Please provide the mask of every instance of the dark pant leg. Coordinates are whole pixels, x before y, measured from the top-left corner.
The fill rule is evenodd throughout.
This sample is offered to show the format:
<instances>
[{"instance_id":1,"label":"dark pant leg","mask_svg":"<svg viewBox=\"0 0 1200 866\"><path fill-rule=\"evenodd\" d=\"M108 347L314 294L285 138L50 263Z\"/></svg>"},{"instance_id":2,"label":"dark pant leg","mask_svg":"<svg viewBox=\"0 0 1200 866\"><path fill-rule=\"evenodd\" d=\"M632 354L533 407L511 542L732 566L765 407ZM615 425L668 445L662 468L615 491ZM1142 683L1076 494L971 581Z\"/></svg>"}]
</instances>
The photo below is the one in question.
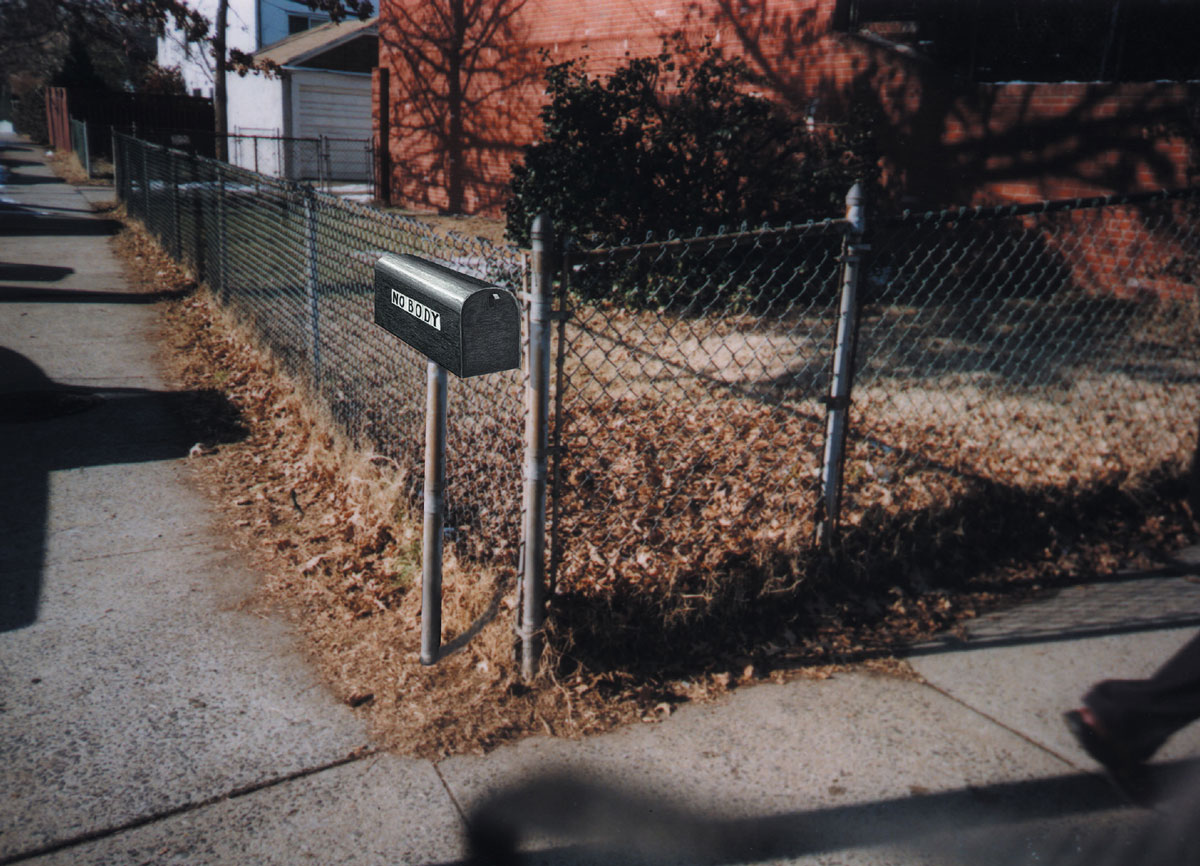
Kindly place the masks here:
<instances>
[{"instance_id":1,"label":"dark pant leg","mask_svg":"<svg viewBox=\"0 0 1200 866\"><path fill-rule=\"evenodd\" d=\"M1200 634L1196 634L1148 680L1108 680L1097 684L1084 696L1084 702L1111 734L1126 745L1138 760L1146 760L1175 732L1200 717Z\"/></svg>"}]
</instances>

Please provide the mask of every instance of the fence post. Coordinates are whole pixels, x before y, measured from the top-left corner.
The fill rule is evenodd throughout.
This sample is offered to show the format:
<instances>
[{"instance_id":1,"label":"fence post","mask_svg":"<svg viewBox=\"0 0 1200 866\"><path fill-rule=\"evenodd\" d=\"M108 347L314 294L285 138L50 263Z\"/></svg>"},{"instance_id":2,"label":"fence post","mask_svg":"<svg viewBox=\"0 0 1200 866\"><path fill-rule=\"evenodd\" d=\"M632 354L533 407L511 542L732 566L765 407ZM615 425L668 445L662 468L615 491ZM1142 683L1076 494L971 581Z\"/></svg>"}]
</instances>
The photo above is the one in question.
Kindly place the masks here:
<instances>
[{"instance_id":1,"label":"fence post","mask_svg":"<svg viewBox=\"0 0 1200 866\"><path fill-rule=\"evenodd\" d=\"M373 81L377 111L375 118L377 126L375 133L374 145L375 197L383 206L391 206L390 124L391 120L390 97L390 75L387 66L375 67Z\"/></svg>"},{"instance_id":2,"label":"fence post","mask_svg":"<svg viewBox=\"0 0 1200 866\"><path fill-rule=\"evenodd\" d=\"M83 152L81 161L86 175L90 179L92 175L90 155L90 147L88 123L85 119L82 123L82 144Z\"/></svg>"},{"instance_id":3,"label":"fence post","mask_svg":"<svg viewBox=\"0 0 1200 866\"><path fill-rule=\"evenodd\" d=\"M550 352L550 307L551 301L553 230L549 215L541 214L534 221L531 234L532 244L526 401L524 492L522 546L522 592L520 628L522 677L528 681L536 675L543 644L542 630L545 612L545 544Z\"/></svg>"},{"instance_id":4,"label":"fence post","mask_svg":"<svg viewBox=\"0 0 1200 866\"><path fill-rule=\"evenodd\" d=\"M225 172L222 163L215 163L218 181L217 198L217 227L218 231L217 270L216 286L219 298L224 302L228 297L228 241L227 232Z\"/></svg>"},{"instance_id":5,"label":"fence post","mask_svg":"<svg viewBox=\"0 0 1200 866\"><path fill-rule=\"evenodd\" d=\"M305 290L309 308L309 325L311 345L312 373L314 388L319 390L322 376L318 290L318 254L317 211L313 191L308 186L301 186L304 205Z\"/></svg>"},{"instance_id":6,"label":"fence post","mask_svg":"<svg viewBox=\"0 0 1200 866\"><path fill-rule=\"evenodd\" d=\"M124 202L127 197L122 185L123 174L120 164L120 158L118 148L118 134L115 127L110 128L111 147L113 170L113 181L114 187L118 200Z\"/></svg>"},{"instance_id":7,"label":"fence post","mask_svg":"<svg viewBox=\"0 0 1200 866\"><path fill-rule=\"evenodd\" d=\"M147 228L149 228L151 200L148 166L147 150L144 142L139 141L139 147L142 157L142 185L144 200L144 210L142 218L145 223Z\"/></svg>"},{"instance_id":8,"label":"fence post","mask_svg":"<svg viewBox=\"0 0 1200 866\"><path fill-rule=\"evenodd\" d=\"M318 184L322 190L329 191L332 172L331 171L331 151L328 137L323 134L319 137L317 144L318 158Z\"/></svg>"},{"instance_id":9,"label":"fence post","mask_svg":"<svg viewBox=\"0 0 1200 866\"><path fill-rule=\"evenodd\" d=\"M858 310L858 289L862 253L870 248L863 243L866 213L864 195L861 185L856 183L847 194L847 220L850 226L843 246L841 298L830 391L827 400L827 418L824 453L821 471L821 519L817 525L818 543L827 552L836 539L840 509L840 501L849 409L854 368Z\"/></svg>"}]
</instances>

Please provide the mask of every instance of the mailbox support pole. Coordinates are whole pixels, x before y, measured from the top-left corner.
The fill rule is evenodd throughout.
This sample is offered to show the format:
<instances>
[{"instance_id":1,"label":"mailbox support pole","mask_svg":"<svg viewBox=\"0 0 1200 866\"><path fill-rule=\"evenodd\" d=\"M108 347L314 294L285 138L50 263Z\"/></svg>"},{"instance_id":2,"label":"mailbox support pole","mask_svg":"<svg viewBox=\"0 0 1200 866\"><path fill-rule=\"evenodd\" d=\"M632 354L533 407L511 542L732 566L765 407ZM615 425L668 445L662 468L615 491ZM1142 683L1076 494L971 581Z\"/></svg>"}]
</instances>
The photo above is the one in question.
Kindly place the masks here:
<instances>
[{"instance_id":1,"label":"mailbox support pole","mask_svg":"<svg viewBox=\"0 0 1200 866\"><path fill-rule=\"evenodd\" d=\"M523 569L520 629L522 678L529 681L536 675L543 644L545 593L545 544L550 352L550 314L552 271L552 225L548 215L542 213L534 220L531 236L532 255L531 268L524 481Z\"/></svg>"},{"instance_id":2,"label":"mailbox support pole","mask_svg":"<svg viewBox=\"0 0 1200 866\"><path fill-rule=\"evenodd\" d=\"M437 662L440 654L444 503L447 377L446 370L433 360L429 360L427 366L427 393L422 580L421 665L431 665Z\"/></svg>"},{"instance_id":3,"label":"mailbox support pole","mask_svg":"<svg viewBox=\"0 0 1200 866\"><path fill-rule=\"evenodd\" d=\"M862 254L869 248L862 241L865 225L864 195L860 184L855 183L847 195L847 220L851 229L846 237L842 259L843 269L842 290L830 392L826 401L828 408L824 455L820 478L821 483L822 519L818 525L818 544L827 552L836 537L841 495L842 477L855 352L858 309L858 287Z\"/></svg>"}]
</instances>

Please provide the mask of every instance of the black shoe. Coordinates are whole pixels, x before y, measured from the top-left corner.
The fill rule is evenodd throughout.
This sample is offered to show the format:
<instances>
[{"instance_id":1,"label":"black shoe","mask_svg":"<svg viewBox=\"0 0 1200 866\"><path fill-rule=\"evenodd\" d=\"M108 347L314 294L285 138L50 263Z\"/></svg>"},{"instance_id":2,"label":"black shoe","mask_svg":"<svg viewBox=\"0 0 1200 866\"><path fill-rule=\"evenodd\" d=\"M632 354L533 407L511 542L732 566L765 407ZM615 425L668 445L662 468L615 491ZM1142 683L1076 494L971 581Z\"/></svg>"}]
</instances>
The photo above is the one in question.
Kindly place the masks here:
<instances>
[{"instance_id":1,"label":"black shoe","mask_svg":"<svg viewBox=\"0 0 1200 866\"><path fill-rule=\"evenodd\" d=\"M1103 769L1107 778L1120 795L1130 803L1145 808L1153 808L1156 800L1150 775L1144 763L1134 758L1127 749L1092 725L1079 709L1064 713L1064 722L1078 743Z\"/></svg>"}]
</instances>

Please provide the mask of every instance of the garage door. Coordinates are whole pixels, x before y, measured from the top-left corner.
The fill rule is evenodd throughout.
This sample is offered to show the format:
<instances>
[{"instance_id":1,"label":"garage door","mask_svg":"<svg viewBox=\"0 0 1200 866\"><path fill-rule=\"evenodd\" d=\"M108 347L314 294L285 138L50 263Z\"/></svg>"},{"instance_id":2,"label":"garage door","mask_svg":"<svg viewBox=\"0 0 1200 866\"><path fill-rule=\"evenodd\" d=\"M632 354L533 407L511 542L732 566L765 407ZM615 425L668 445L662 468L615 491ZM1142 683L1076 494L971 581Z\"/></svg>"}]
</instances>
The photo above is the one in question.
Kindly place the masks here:
<instances>
[{"instance_id":1,"label":"garage door","mask_svg":"<svg viewBox=\"0 0 1200 866\"><path fill-rule=\"evenodd\" d=\"M297 81L294 104L295 136L322 140L320 148L304 147L300 155L301 171L308 177L322 177L332 180L367 182L373 177L369 144L372 130L371 95L372 90L370 76L328 76ZM317 166L318 159L324 163Z\"/></svg>"}]
</instances>

